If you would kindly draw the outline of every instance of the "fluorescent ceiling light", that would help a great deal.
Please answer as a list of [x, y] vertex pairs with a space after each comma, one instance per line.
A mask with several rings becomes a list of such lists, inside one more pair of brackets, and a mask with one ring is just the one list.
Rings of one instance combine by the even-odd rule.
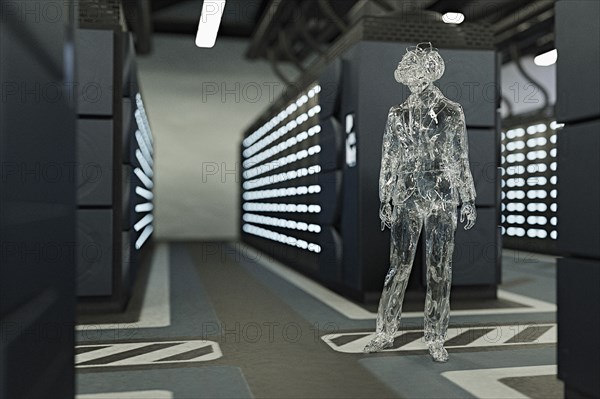
[[448, 12], [444, 14], [443, 13], [442, 20], [443, 22], [449, 24], [459, 24], [463, 22], [465, 18], [464, 14], [457, 12]]
[[558, 50], [554, 49], [552, 50], [547, 52], [539, 55], [534, 58], [534, 63], [538, 66], [548, 66], [552, 65], [556, 63], [558, 56], [557, 51]]
[[225, 0], [205, 0], [203, 4], [196, 39], [196, 46], [206, 48], [212, 48], [215, 44], [224, 9], [226, 2]]

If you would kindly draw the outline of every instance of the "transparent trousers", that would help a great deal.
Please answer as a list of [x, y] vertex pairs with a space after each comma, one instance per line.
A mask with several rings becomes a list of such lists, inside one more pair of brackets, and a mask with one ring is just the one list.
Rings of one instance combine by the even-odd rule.
[[449, 302], [452, 268], [451, 264], [454, 245], [454, 235], [457, 224], [457, 211], [456, 204], [452, 202], [409, 201], [394, 207], [391, 237], [390, 269], [385, 279], [383, 290], [379, 305], [376, 330], [379, 341], [390, 344], [399, 328], [403, 301], [419, 238], [423, 225], [425, 230], [426, 256], [425, 255], [427, 288], [424, 317], [424, 338], [431, 350], [432, 345], [443, 346], [448, 326], [450, 309]]

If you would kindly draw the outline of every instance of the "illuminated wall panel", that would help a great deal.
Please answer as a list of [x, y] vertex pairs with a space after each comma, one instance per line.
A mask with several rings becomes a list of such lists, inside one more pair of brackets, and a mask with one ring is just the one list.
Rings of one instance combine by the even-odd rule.
[[132, 238], [133, 242], [133, 250], [139, 251], [147, 241], [154, 231], [153, 222], [154, 218], [152, 212], [154, 208], [153, 203], [154, 174], [153, 167], [154, 142], [140, 92], [135, 94], [135, 108], [134, 113], [135, 121], [135, 131], [131, 140], [131, 148], [135, 156], [132, 163], [134, 177], [131, 181], [132, 183], [130, 187], [133, 191], [133, 200], [130, 206], [133, 210], [134, 215], [133, 220], [134, 221]]
[[537, 122], [520, 124], [502, 132], [502, 232], [506, 239], [506, 246], [519, 249], [526, 249], [532, 251], [555, 252], [555, 241], [558, 237], [557, 227], [558, 223], [557, 212], [558, 205], [557, 198], [557, 135], [563, 125], [553, 120], [542, 120]]
[[319, 117], [322, 109], [319, 101], [321, 85], [314, 83], [282, 106], [280, 110], [247, 134], [242, 143], [242, 155], [241, 231], [242, 235], [260, 238], [263, 246], [268, 242], [282, 244], [290, 248], [281, 252], [283, 258], [291, 261], [295, 260], [304, 267], [313, 271], [318, 269], [318, 256], [302, 257], [302, 253], [309, 255], [319, 255], [322, 251], [320, 237], [323, 227], [319, 216], [323, 210], [320, 201], [320, 195], [323, 190], [319, 177], [323, 172], [320, 155], [323, 150], [321, 143], [322, 130]]

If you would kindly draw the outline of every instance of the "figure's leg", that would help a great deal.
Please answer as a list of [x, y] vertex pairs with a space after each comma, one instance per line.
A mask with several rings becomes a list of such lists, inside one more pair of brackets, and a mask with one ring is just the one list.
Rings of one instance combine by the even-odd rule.
[[427, 290], [425, 308], [424, 337], [434, 361], [446, 362], [449, 356], [443, 345], [445, 340], [449, 321], [450, 307], [449, 301], [451, 284], [452, 259], [454, 244], [454, 235], [456, 227], [456, 206], [449, 204], [435, 207], [425, 221], [427, 278]]
[[379, 304], [376, 331], [378, 335], [364, 348], [365, 352], [375, 352], [390, 347], [393, 343], [394, 336], [398, 329], [401, 315], [402, 303], [415, 254], [423, 220], [417, 208], [406, 205], [394, 209], [394, 220], [391, 233], [390, 268], [384, 282], [383, 292]]

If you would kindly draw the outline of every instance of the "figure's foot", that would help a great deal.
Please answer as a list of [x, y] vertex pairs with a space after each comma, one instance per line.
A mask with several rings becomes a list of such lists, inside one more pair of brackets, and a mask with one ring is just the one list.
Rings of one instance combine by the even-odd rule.
[[427, 344], [429, 351], [430, 354], [434, 362], [447, 362], [448, 360], [448, 354], [447, 350], [443, 347], [443, 342], [432, 342]]
[[393, 347], [393, 338], [388, 338], [385, 334], [379, 333], [364, 347], [363, 352], [367, 353], [371, 353], [378, 352], [385, 349]]

